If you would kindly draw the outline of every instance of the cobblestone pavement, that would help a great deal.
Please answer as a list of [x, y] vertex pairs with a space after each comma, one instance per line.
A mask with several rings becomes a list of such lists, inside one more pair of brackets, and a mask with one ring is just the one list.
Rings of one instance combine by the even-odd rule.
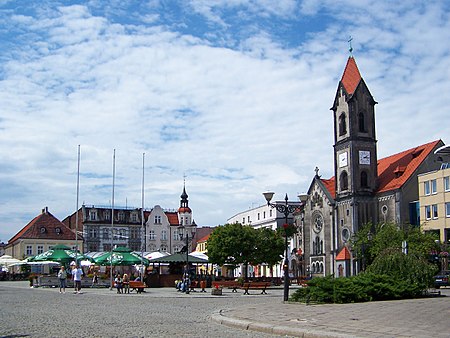
[[[64, 294], [59, 294], [58, 289], [46, 288], [29, 288], [26, 282], [0, 282], [0, 337], [196, 337], [400, 337], [450, 337], [450, 297], [441, 297], [413, 300], [337, 305], [282, 304], [282, 289], [269, 289], [267, 295], [259, 295], [257, 291], [249, 296], [224, 290], [224, 296], [213, 296], [209, 293], [197, 292], [185, 295], [171, 288], [149, 289], [143, 294], [120, 295], [108, 289], [85, 289], [82, 294], [73, 294], [71, 289]], [[443, 294], [450, 296], [450, 289], [441, 289]]]
[[146, 289], [145, 293], [118, 294], [108, 289], [83, 289], [81, 294], [73, 294], [72, 289], [67, 289], [65, 294], [60, 294], [58, 288], [29, 288], [27, 282], [0, 282], [0, 337], [166, 337], [274, 337], [274, 335], [225, 326], [211, 320], [211, 315], [218, 310], [238, 307], [249, 304], [264, 304], [270, 299], [274, 302], [282, 301], [281, 290], [275, 290], [271, 295], [265, 296], [256, 295], [249, 297], [226, 291], [223, 296], [213, 296], [209, 293], [192, 292], [188, 295], [178, 292], [173, 288]]

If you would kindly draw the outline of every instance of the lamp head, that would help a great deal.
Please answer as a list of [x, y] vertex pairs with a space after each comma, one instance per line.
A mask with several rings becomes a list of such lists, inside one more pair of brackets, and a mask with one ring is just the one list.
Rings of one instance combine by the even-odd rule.
[[271, 199], [272, 200], [274, 193], [275, 192], [264, 192], [263, 194], [268, 204], [269, 202], [270, 204]]

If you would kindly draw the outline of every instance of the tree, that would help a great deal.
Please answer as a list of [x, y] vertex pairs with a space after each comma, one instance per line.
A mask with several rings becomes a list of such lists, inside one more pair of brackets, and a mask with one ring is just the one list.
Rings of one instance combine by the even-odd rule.
[[218, 227], [212, 232], [207, 242], [207, 247], [208, 257], [211, 262], [220, 265], [228, 264], [235, 267], [241, 264], [247, 264], [255, 260], [255, 254], [256, 238], [253, 227], [245, 226], [239, 223], [233, 223]]
[[271, 266], [275, 265], [281, 261], [284, 250], [284, 241], [282, 237], [278, 232], [274, 231], [269, 228], [260, 228], [256, 229], [258, 238], [256, 249], [256, 260], [253, 264], [258, 264], [265, 263]]
[[[435, 238], [433, 235], [424, 233], [417, 227], [409, 226], [403, 229], [394, 224], [381, 224], [374, 226], [367, 224], [360, 229], [353, 240], [353, 246], [359, 259], [366, 261], [367, 272], [386, 275], [395, 280], [402, 281], [416, 285], [418, 289], [425, 289], [430, 285], [433, 275], [436, 271], [436, 267], [428, 262], [431, 253], [436, 246]], [[405, 252], [403, 243], [407, 242], [407, 255]]]
[[208, 257], [211, 262], [220, 265], [228, 264], [235, 267], [241, 264], [245, 265], [245, 277], [247, 280], [247, 267], [249, 263], [254, 265], [264, 263], [272, 265], [280, 262], [284, 247], [283, 238], [276, 232], [268, 228], [255, 229], [250, 226], [246, 226], [239, 223], [233, 223], [218, 227], [212, 232], [207, 242]]

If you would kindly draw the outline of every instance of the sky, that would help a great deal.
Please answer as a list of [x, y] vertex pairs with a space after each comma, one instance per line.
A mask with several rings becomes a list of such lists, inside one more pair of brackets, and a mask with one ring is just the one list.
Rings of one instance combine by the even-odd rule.
[[438, 139], [449, 142], [450, 72], [450, 7], [449, 1], [289, 0], [202, 0], [18, 1], [0, 0], [0, 241], [6, 242], [46, 207], [60, 220], [75, 212], [77, 203], [78, 145], [80, 150], [79, 204], [111, 206], [114, 170], [114, 206], [141, 207], [144, 186], [144, 207], [149, 209], [156, 205], [169, 209], [178, 209], [184, 182], [195, 222], [200, 226], [217, 226], [238, 213], [265, 203], [262, 191], [275, 191], [274, 200], [283, 200], [286, 192], [290, 200], [307, 191], [318, 166], [322, 178], [333, 177], [333, 121], [331, 107], [349, 54], [349, 38], [361, 74], [378, 104], [376, 108], [377, 151], [380, 158]]

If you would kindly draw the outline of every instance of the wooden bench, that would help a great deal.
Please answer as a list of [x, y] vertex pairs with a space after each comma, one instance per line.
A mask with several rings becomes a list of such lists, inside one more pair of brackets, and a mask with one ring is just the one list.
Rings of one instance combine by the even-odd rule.
[[249, 295], [249, 294], [248, 290], [252, 289], [256, 289], [261, 290], [261, 294], [267, 294], [266, 291], [267, 287], [268, 287], [272, 284], [269, 282], [250, 282], [248, 283], [243, 283], [242, 287], [240, 288], [244, 289], [244, 295]]
[[147, 286], [146, 284], [140, 281], [129, 281], [129, 286], [131, 290], [131, 291], [136, 290], [137, 293], [142, 293]]
[[228, 289], [232, 289], [232, 292], [237, 292], [237, 288], [241, 288], [241, 284], [239, 282], [235, 281], [230, 281], [232, 280], [227, 281], [223, 280], [225, 281], [214, 281], [212, 282], [212, 286], [213, 288], [217, 288], [222, 287], [222, 288], [227, 287]]

